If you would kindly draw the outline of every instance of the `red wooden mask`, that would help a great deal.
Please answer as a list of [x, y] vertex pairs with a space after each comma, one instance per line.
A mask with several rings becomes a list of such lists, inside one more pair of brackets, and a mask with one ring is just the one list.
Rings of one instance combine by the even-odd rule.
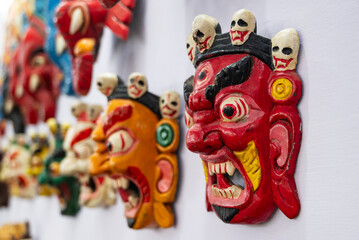
[[39, 121], [44, 121], [55, 116], [56, 108], [56, 100], [59, 94], [59, 82], [61, 79], [61, 72], [49, 59], [48, 55], [44, 52], [45, 32], [45, 27], [42, 21], [38, 17], [33, 17], [29, 20], [30, 24], [18, 46], [11, 60], [9, 68], [10, 86], [10, 95], [20, 108], [24, 116], [26, 123], [35, 124]]
[[73, 0], [75, 1], [64, 0], [58, 5], [56, 12], [55, 21], [67, 44], [69, 50], [72, 56], [73, 87], [77, 94], [86, 95], [90, 89], [92, 74], [92, 67], [96, 59], [104, 26], [106, 25], [120, 38], [126, 40], [129, 33], [129, 24], [132, 19], [132, 9], [135, 4], [135, 0], [125, 0], [119, 1], [110, 9], [105, 8], [100, 4], [104, 1], [90, 0]]
[[280, 32], [271, 40], [256, 34], [256, 19], [250, 11], [242, 9], [233, 14], [230, 33], [221, 34], [221, 27], [216, 20], [206, 15], [198, 15], [193, 22], [191, 35], [187, 38], [187, 52], [196, 69], [195, 76], [188, 79], [183, 87], [186, 104], [185, 122], [189, 128], [186, 138], [187, 147], [191, 152], [199, 153], [204, 165], [207, 183], [206, 192], [208, 210], [214, 210], [220, 219], [228, 223], [257, 223], [265, 221], [271, 216], [276, 206], [290, 219], [298, 215], [300, 207], [295, 181], [293, 176], [301, 141], [301, 120], [296, 106], [302, 94], [301, 80], [295, 71], [299, 47], [299, 38], [295, 29], [286, 29]]

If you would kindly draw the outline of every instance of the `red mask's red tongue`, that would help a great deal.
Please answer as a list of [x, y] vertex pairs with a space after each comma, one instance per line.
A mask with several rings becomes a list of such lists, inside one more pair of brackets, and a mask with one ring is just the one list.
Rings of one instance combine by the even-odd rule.
[[128, 199], [129, 195], [126, 190], [125, 190], [121, 188], [118, 189], [118, 190], [121, 197], [124, 202], [128, 202]]
[[218, 174], [217, 177], [217, 188], [225, 189], [231, 186], [231, 185], [228, 181], [226, 177], [222, 174]]

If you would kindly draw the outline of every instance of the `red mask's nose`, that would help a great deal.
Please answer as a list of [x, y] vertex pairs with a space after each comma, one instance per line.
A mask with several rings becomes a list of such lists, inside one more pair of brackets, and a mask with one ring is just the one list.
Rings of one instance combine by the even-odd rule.
[[187, 133], [186, 138], [186, 144], [188, 149], [193, 152], [203, 154], [208, 154], [214, 151], [215, 150], [220, 149], [223, 145], [222, 137], [218, 131], [213, 131], [207, 132], [203, 129], [201, 124], [196, 124], [191, 127]]
[[205, 87], [204, 89], [198, 90], [193, 91], [190, 96], [189, 98], [188, 105], [191, 110], [194, 111], [208, 110], [212, 109], [213, 105], [211, 101], [207, 100], [206, 96], [205, 95]]

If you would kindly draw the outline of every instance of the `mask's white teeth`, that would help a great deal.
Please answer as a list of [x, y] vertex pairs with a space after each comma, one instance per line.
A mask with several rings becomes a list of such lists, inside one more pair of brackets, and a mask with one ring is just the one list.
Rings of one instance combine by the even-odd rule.
[[226, 161], [226, 170], [228, 174], [228, 175], [233, 176], [234, 173], [236, 169], [233, 165], [232, 162], [228, 161], [227, 163]]
[[130, 182], [129, 184], [129, 180], [123, 177], [120, 177], [117, 181], [117, 183], [118, 187], [124, 189], [124, 190], [128, 189]]
[[84, 193], [91, 193], [92, 191], [90, 187], [83, 185], [81, 187], [81, 192]]
[[242, 191], [242, 189], [238, 186], [234, 185], [225, 189], [220, 189], [213, 185], [212, 186], [212, 195], [217, 197], [224, 198], [235, 199], [239, 197]]
[[233, 175], [236, 169], [235, 168], [232, 163], [233, 162], [228, 161], [224, 163], [208, 163], [209, 174], [212, 176], [214, 174], [224, 174], [226, 173], [231, 176]]
[[33, 92], [31, 93], [35, 92], [35, 91], [39, 85], [40, 83], [40, 78], [38, 74], [33, 74], [30, 76], [29, 87], [30, 92]]
[[56, 35], [55, 45], [56, 55], [60, 56], [64, 51], [67, 45], [65, 41], [65, 40], [62, 35], [58, 35], [57, 37]]
[[236, 185], [234, 185], [230, 187], [230, 190], [233, 195], [233, 198], [238, 198], [242, 191], [241, 187]]
[[17, 85], [16, 89], [15, 90], [15, 95], [17, 98], [21, 98], [22, 97], [24, 93], [24, 89], [23, 89], [22, 85]]
[[214, 175], [214, 164], [210, 163], [208, 163], [208, 168], [209, 174], [210, 176]]
[[124, 202], [124, 205], [126, 210], [130, 210], [132, 207], [131, 203], [129, 202]]
[[133, 207], [137, 206], [138, 202], [139, 202], [139, 198], [135, 196], [131, 195], [128, 197], [128, 200], [132, 206]]
[[71, 20], [69, 32], [72, 35], [76, 33], [76, 32], [80, 30], [84, 23], [85, 19], [84, 14], [81, 8], [79, 7], [78, 7], [72, 12], [71, 19]]

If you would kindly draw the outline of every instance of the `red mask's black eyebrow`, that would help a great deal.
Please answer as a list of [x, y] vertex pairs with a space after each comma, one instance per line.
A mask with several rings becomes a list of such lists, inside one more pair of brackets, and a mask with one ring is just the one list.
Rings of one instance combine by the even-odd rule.
[[190, 95], [193, 91], [194, 77], [195, 76], [192, 76], [188, 78], [184, 83], [184, 99], [187, 105], [188, 105], [188, 100]]
[[253, 60], [250, 56], [246, 56], [240, 60], [223, 68], [216, 76], [214, 84], [207, 86], [205, 93], [206, 99], [213, 102], [215, 97], [221, 89], [231, 86], [241, 84], [246, 81], [247, 81], [250, 75], [252, 68], [253, 64]]

